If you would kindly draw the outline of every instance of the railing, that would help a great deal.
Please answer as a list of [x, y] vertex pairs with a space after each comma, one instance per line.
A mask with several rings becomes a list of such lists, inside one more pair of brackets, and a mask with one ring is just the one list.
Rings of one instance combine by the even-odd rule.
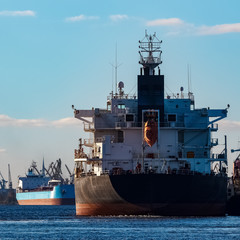
[[103, 170], [103, 172], [102, 170], [100, 174], [103, 175], [110, 175], [110, 171], [108, 170]]
[[214, 161], [226, 161], [227, 159], [225, 154], [223, 153], [219, 154], [212, 154], [212, 156], [211, 160]]
[[99, 143], [100, 142], [104, 142], [105, 138], [103, 137], [97, 137], [95, 142]]
[[[142, 128], [142, 122], [132, 122], [120, 121], [118, 122], [111, 122], [111, 124], [101, 123], [97, 122], [96, 124], [92, 123], [88, 123], [84, 122], [84, 131], [88, 132], [89, 131], [93, 131], [96, 129], [106, 129], [113, 128], [111, 129], [118, 128]], [[161, 128], [183, 128], [185, 127], [189, 129], [207, 129], [208, 125], [205, 123], [190, 123], [192, 124], [187, 123], [187, 125], [183, 122], [161, 122], [160, 125]], [[210, 127], [211, 131], [217, 131], [218, 129], [218, 124], [211, 124]]]
[[212, 138], [211, 141], [211, 146], [217, 146], [218, 144], [218, 138]]
[[92, 147], [94, 144], [94, 140], [92, 139], [84, 139], [84, 146]]
[[[151, 64], [155, 63], [156, 65], [157, 63], [160, 64], [161, 63], [161, 59], [158, 57], [153, 57], [150, 59], [154, 61], [149, 64]], [[142, 57], [142, 59], [140, 61], [141, 64], [147, 64], [148, 62], [149, 57]]]
[[[194, 175], [213, 176], [220, 176], [219, 172], [216, 172], [212, 171], [209, 173], [204, 173], [196, 171], [192, 171], [189, 169], [175, 169], [168, 171], [167, 170], [163, 172], [159, 173], [157, 173], [155, 169], [148, 169], [143, 171], [131, 170], [125, 170], [118, 168], [120, 169], [106, 170], [102, 171], [101, 170], [100, 175], [131, 175], [131, 174], [135, 175], [142, 174], [148, 175], [152, 174], [163, 175]], [[97, 174], [93, 172], [89, 172], [85, 173], [83, 172], [78, 175], [78, 176], [82, 177], [91, 176], [96, 176]], [[226, 175], [227, 174], [222, 173], [225, 177]]]
[[88, 123], [84, 122], [84, 131], [92, 131], [96, 128], [94, 128], [94, 123]]
[[166, 97], [168, 99], [190, 99], [192, 103], [193, 101], [194, 103], [194, 98], [193, 94], [186, 93], [180, 92], [182, 93], [175, 93], [167, 94]]
[[[116, 128], [134, 128], [138, 127], [138, 128], [140, 127], [141, 129], [142, 125], [142, 122], [127, 122], [123, 121], [125, 122], [116, 122], [115, 125]], [[177, 128], [182, 127], [180, 128], [184, 127], [184, 123], [182, 122], [162, 122], [164, 123], [160, 123], [160, 127], [167, 128], [171, 127], [171, 128], [175, 127]]]
[[136, 95], [122, 94], [115, 93], [117, 94], [115, 94], [111, 93], [110, 96], [107, 97], [107, 100], [110, 101], [112, 99], [136, 99]]
[[217, 131], [218, 129], [218, 124], [211, 124], [210, 127], [211, 131]]

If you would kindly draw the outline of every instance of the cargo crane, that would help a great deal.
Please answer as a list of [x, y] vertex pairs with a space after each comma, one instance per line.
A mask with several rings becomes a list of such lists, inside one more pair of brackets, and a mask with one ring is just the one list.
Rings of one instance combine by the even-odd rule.
[[49, 170], [45, 169], [47, 173], [52, 179], [57, 180], [61, 180], [63, 183], [63, 179], [64, 180], [62, 176], [61, 163], [61, 159], [59, 158], [55, 163], [53, 162], [50, 164], [48, 169]]
[[240, 149], [231, 149], [231, 153], [235, 152], [240, 151]]
[[73, 184], [74, 182], [74, 173], [71, 173], [71, 172], [66, 164], [65, 165], [65, 166], [69, 174], [70, 178], [70, 184]]
[[1, 176], [0, 183], [1, 189], [6, 189], [6, 183], [9, 182], [5, 180], [1, 172], [0, 173], [0, 178]]
[[49, 169], [46, 169], [44, 166], [44, 169], [49, 177], [51, 177], [51, 174], [49, 173]]
[[9, 189], [12, 189], [12, 182], [10, 168], [10, 164], [8, 164], [8, 183]]
[[37, 165], [35, 161], [32, 161], [32, 163], [31, 168], [32, 168], [36, 171], [38, 175], [41, 175], [38, 169], [37, 170]]

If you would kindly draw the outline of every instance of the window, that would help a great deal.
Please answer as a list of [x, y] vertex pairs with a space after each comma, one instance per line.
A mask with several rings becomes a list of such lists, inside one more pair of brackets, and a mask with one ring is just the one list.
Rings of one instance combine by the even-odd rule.
[[126, 114], [126, 122], [133, 122], [134, 120], [134, 115], [132, 114]]
[[125, 104], [118, 104], [118, 109], [125, 109]]
[[176, 122], [176, 114], [168, 114], [168, 122]]
[[124, 139], [123, 131], [118, 131], [117, 134], [117, 138], [119, 143], [121, 143], [125, 140]]

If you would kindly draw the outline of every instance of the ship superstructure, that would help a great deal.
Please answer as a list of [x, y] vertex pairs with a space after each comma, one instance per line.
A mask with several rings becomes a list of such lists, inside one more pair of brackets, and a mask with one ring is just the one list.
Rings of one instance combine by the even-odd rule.
[[[79, 149], [75, 150], [75, 186], [77, 210], [78, 215], [114, 214], [137, 214], [146, 213], [170, 215], [191, 215], [191, 211], [197, 215], [208, 215], [205, 207], [209, 201], [217, 208], [211, 212], [208, 205], [209, 215], [223, 214], [226, 197], [226, 174], [227, 162], [226, 139], [223, 151], [217, 154], [213, 152], [213, 147], [218, 145], [218, 139], [212, 138], [212, 133], [218, 130], [217, 122], [227, 116], [227, 108], [223, 109], [195, 108], [194, 97], [192, 93], [184, 94], [181, 87], [181, 93], [173, 96], [165, 96], [164, 89], [164, 77], [161, 73], [159, 66], [161, 62], [161, 42], [154, 34], [149, 36], [146, 32], [145, 38], [140, 42], [140, 60], [141, 68], [138, 77], [138, 96], [129, 96], [123, 92], [124, 85], [122, 81], [118, 83], [118, 93], [112, 94], [108, 97], [106, 109], [74, 110], [75, 117], [83, 121], [85, 131], [92, 133], [92, 139], [81, 140]], [[186, 194], [184, 188], [189, 188], [188, 191], [192, 191], [192, 195]], [[83, 148], [89, 148], [88, 154], [84, 153]], [[151, 194], [151, 199], [143, 194]], [[179, 209], [182, 203], [184, 210]], [[85, 185], [90, 184], [87, 191]], [[176, 190], [176, 186], [182, 188]], [[106, 191], [101, 194], [96, 193]], [[170, 192], [175, 191], [175, 195]], [[137, 193], [134, 189], [133, 182]], [[189, 209], [185, 208], [189, 205]]]

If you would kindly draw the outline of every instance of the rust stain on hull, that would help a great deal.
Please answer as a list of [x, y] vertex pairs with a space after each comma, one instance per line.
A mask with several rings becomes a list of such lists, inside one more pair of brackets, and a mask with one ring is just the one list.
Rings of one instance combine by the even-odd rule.
[[148, 214], [166, 216], [216, 216], [225, 215], [225, 205], [221, 204], [215, 205], [217, 204], [191, 204], [187, 203], [183, 204], [155, 204], [151, 205], [151, 209], [148, 204], [143, 204], [135, 205], [127, 203], [103, 204], [82, 204], [76, 203], [76, 215], [83, 216], [96, 216], [100, 215], [104, 216], [115, 215], [146, 215]]
[[147, 212], [144, 208], [127, 203], [117, 203], [113, 204], [110, 203], [106, 204], [76, 204], [76, 215], [94, 216], [101, 215], [142, 215], [147, 214]]

